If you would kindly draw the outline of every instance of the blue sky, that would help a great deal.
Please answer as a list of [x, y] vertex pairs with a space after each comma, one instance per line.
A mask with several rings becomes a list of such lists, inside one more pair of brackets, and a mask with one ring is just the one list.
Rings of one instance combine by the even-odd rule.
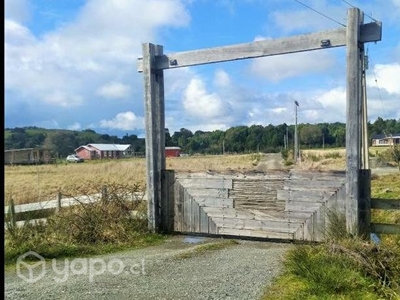
[[[286, 37], [337, 28], [345, 24], [349, 3], [365, 12], [365, 23], [371, 22], [371, 17], [383, 23], [382, 42], [365, 44], [370, 58], [367, 73], [368, 116], [372, 123], [377, 117], [400, 119], [400, 0], [343, 1], [305, 0], [301, 2], [327, 16], [323, 16], [293, 0], [70, 0], [66, 1], [36, 0], [5, 0], [5, 128], [29, 126], [77, 130], [91, 129], [97, 132], [122, 136], [127, 133], [144, 136], [143, 75], [137, 72], [137, 60], [141, 55], [141, 44], [148, 42], [163, 45], [164, 53], [168, 53], [252, 42], [256, 40]], [[172, 133], [183, 127], [192, 130], [225, 130], [231, 126], [260, 124], [265, 125], [294, 124], [294, 100], [299, 102], [298, 123], [345, 122], [346, 69], [345, 62], [345, 47], [324, 50], [184, 68], [165, 71], [166, 126]]]

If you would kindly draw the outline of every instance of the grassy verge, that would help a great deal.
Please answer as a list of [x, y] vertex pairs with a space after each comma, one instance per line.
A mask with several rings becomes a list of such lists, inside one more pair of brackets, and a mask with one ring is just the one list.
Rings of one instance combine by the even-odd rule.
[[225, 249], [229, 247], [234, 246], [239, 244], [240, 243], [235, 240], [225, 240], [221, 242], [210, 243], [202, 245], [200, 245], [192, 249], [183, 252], [178, 254], [175, 258], [178, 259], [185, 259], [199, 256], [210, 252], [211, 251], [215, 251]]
[[[330, 216], [334, 223], [333, 232], [327, 232], [327, 242], [316, 245], [300, 245], [289, 251], [284, 262], [284, 271], [266, 291], [263, 299], [350, 299], [400, 299], [400, 236], [391, 235], [381, 236], [381, 243], [376, 245], [371, 242], [348, 236], [346, 232], [344, 219], [333, 216]], [[372, 183], [372, 198], [400, 198], [400, 174], [381, 176], [374, 176]], [[372, 211], [372, 222], [378, 222], [400, 224], [400, 211]]]
[[[47, 259], [69, 257], [81, 257], [112, 252], [120, 250], [144, 247], [162, 242], [165, 237], [149, 232], [147, 228], [146, 203], [139, 201], [127, 201], [123, 191], [132, 191], [125, 185], [110, 183], [108, 191], [108, 201], [96, 201], [85, 204], [81, 203], [72, 207], [63, 208], [60, 213], [48, 217], [46, 224], [40, 223], [34, 225], [27, 222], [21, 227], [13, 226], [8, 222], [5, 233], [5, 265], [14, 264], [19, 256], [29, 251], [33, 251]], [[92, 185], [91, 189], [96, 189]], [[137, 212], [132, 215], [132, 211]], [[101, 189], [99, 185], [97, 189]]]

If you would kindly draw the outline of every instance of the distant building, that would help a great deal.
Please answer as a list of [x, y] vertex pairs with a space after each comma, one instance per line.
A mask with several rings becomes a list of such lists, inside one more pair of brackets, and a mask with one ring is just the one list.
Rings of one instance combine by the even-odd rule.
[[168, 157], [179, 157], [181, 154], [181, 148], [179, 147], [165, 147], [165, 156]]
[[128, 157], [132, 157], [132, 152], [131, 145], [127, 144], [95, 144], [91, 144], [83, 145], [75, 149], [75, 153], [80, 157], [86, 160], [99, 159], [115, 159]]
[[395, 133], [397, 134], [391, 134], [385, 135], [387, 134], [382, 134], [376, 135], [372, 137], [372, 146], [387, 146], [400, 145], [400, 133]]
[[17, 149], [5, 150], [4, 157], [4, 164], [42, 164], [52, 163], [53, 159], [49, 149], [39, 148], [24, 148], [22, 149]]

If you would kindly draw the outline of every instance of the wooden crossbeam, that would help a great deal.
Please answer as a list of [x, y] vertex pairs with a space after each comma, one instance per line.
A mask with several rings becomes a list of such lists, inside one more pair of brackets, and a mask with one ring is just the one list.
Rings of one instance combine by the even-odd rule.
[[[164, 55], [156, 56], [155, 61], [154, 69], [159, 70], [176, 68], [206, 64], [230, 61], [292, 53], [346, 46], [346, 28], [340, 28], [331, 30], [285, 38], [274, 39], [270, 39], [240, 44], [174, 53]], [[364, 24], [360, 28], [360, 42], [375, 42], [381, 40], [382, 30], [382, 26], [380, 22]], [[138, 72], [143, 72], [143, 67], [142, 58], [138, 58]]]

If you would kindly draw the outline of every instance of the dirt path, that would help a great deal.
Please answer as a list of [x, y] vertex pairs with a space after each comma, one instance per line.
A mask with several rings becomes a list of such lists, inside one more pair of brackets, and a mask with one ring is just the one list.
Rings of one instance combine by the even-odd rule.
[[[45, 268], [37, 267], [30, 277], [26, 268], [21, 267], [18, 274], [14, 269], [5, 273], [5, 299], [11, 299], [129, 299], [169, 299], [173, 300], [186, 299], [260, 299], [266, 286], [278, 275], [282, 267], [282, 260], [285, 252], [293, 245], [267, 242], [243, 241], [227, 244], [227, 240], [207, 238], [174, 236], [161, 245], [142, 249], [88, 258], [83, 258], [79, 261], [59, 259], [54, 266], [49, 260], [44, 263]], [[204, 244], [223, 243], [224, 247], [220, 249], [198, 251]], [[40, 278], [35, 283], [29, 283], [26, 278]], [[22, 280], [21, 274], [26, 277]]]
[[285, 169], [281, 153], [270, 153], [266, 154], [263, 154], [263, 155], [258, 164], [255, 168], [258, 171], [276, 170], [280, 170]]

